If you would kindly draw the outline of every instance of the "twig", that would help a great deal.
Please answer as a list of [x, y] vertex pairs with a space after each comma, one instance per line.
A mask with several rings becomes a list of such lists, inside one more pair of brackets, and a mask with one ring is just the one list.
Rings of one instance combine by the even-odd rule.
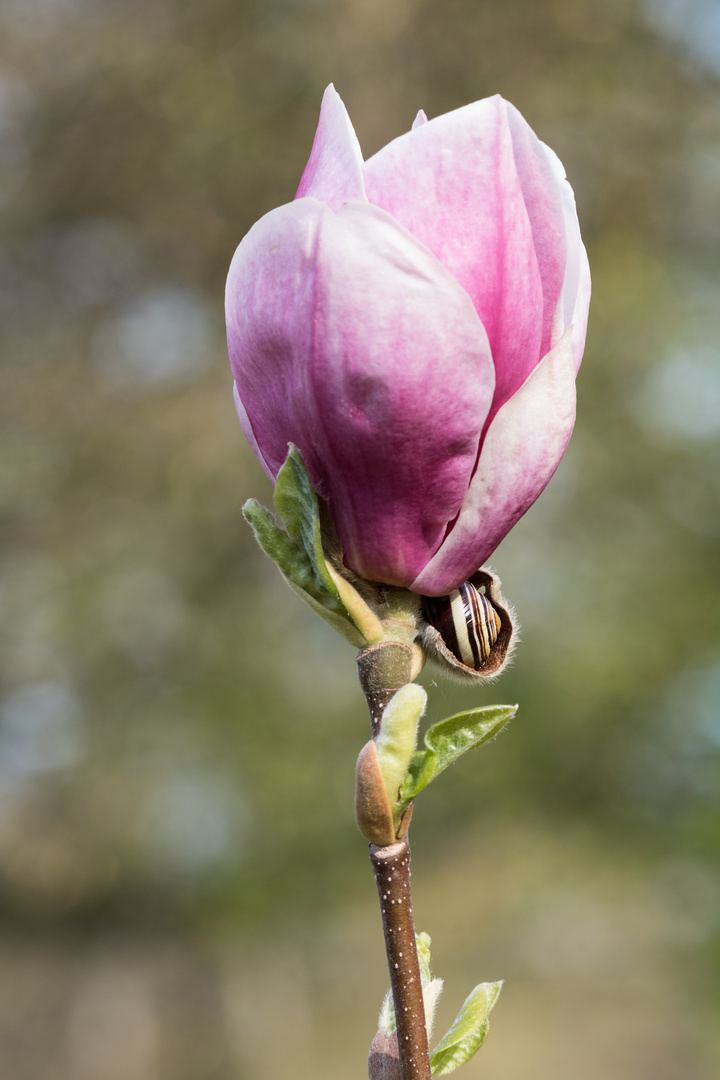
[[410, 881], [410, 848], [406, 837], [396, 843], [384, 848], [371, 844], [369, 851], [379, 895], [388, 964], [395, 1011], [399, 1057], [402, 1080], [431, 1080], [429, 1053], [422, 988], [414, 929]]
[[373, 738], [378, 735], [384, 710], [398, 689], [411, 681], [412, 652], [409, 646], [396, 642], [384, 642], [366, 649], [358, 654], [357, 662], [359, 679], [369, 710], [372, 726]]

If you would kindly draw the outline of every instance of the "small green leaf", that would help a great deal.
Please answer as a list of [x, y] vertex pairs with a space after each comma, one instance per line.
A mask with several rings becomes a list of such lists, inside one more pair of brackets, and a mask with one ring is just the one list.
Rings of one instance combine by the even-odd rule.
[[335, 602], [333, 610], [344, 610], [337, 587], [328, 570], [323, 551], [318, 498], [313, 488], [312, 482], [299, 449], [291, 442], [287, 457], [277, 476], [274, 491], [274, 504], [290, 537], [300, 549], [306, 553], [316, 576], [318, 588], [324, 589]]
[[287, 533], [277, 525], [271, 513], [254, 499], [249, 499], [243, 507], [243, 515], [252, 529], [259, 544], [265, 553], [277, 564], [284, 576], [288, 578], [304, 591], [320, 600], [321, 594], [311, 562], [305, 551], [299, 548]]
[[242, 509], [263, 550], [277, 563], [289, 584], [315, 611], [356, 647], [361, 648], [382, 639], [382, 625], [379, 619], [354, 587], [326, 560], [320, 519], [321, 505], [299, 449], [290, 442], [287, 457], [277, 476], [274, 493], [274, 505], [286, 529], [279, 528], [272, 516], [254, 500], [249, 500]]
[[289, 578], [283, 575], [284, 579], [291, 588], [308, 606], [351, 644], [358, 649], [365, 647], [367, 642], [354, 623], [344, 615], [327, 608], [323, 603], [319, 602], [298, 586]]
[[493, 738], [516, 713], [518, 707], [500, 705], [483, 707], [464, 712], [438, 722], [427, 731], [424, 738], [426, 749], [415, 753], [412, 758], [406, 775], [400, 788], [400, 799], [407, 804], [441, 772], [467, 751]]
[[502, 982], [479, 984], [467, 998], [450, 1030], [434, 1049], [430, 1057], [432, 1076], [439, 1076], [448, 1074], [469, 1060], [482, 1045], [487, 1036], [489, 1028], [489, 1015], [500, 993]]
[[281, 572], [294, 591], [315, 611], [356, 647], [362, 647], [364, 640], [347, 614], [344, 605], [326, 590], [309, 555], [282, 529], [277, 525], [271, 513], [254, 499], [249, 499], [243, 507], [243, 515], [251, 527], [261, 548], [278, 566]]

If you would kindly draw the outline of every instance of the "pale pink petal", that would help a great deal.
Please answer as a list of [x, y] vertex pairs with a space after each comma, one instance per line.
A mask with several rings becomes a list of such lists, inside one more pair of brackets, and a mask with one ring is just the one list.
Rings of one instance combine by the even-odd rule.
[[428, 118], [424, 110], [420, 109], [417, 114], [413, 123], [411, 130], [415, 130], [428, 122]]
[[580, 367], [585, 347], [589, 307], [591, 291], [591, 277], [587, 253], [583, 244], [581, 242], [579, 253], [579, 279], [572, 319], [573, 335], [573, 360], [576, 374]]
[[505, 101], [505, 111], [512, 138], [515, 163], [530, 224], [543, 290], [542, 336], [538, 361], [552, 349], [570, 322], [566, 321], [560, 334], [553, 340], [552, 334], [554, 317], [567, 273], [568, 249], [566, 199], [568, 193], [574, 209], [574, 198], [562, 165], [552, 150], [540, 141], [517, 109]]
[[227, 314], [230, 354], [239, 392], [251, 426], [271, 473], [277, 474], [291, 440], [299, 446], [321, 495], [328, 499], [349, 567], [367, 578], [406, 585], [418, 575], [440, 544], [450, 523], [458, 514], [475, 466], [480, 435], [493, 394], [494, 376], [487, 338], [469, 297], [431, 252], [385, 212], [368, 204], [350, 203], [334, 214], [314, 199], [303, 199], [268, 214], [249, 233], [235, 255], [228, 280]]
[[548, 147], [544, 147], [549, 160], [552, 164], [557, 178], [562, 199], [565, 237], [566, 263], [563, 283], [554, 314], [551, 335], [551, 347], [556, 344], [569, 326], [573, 325], [573, 356], [576, 372], [579, 368], [584, 350], [591, 288], [590, 272], [587, 254], [581, 238], [574, 193], [566, 178], [564, 167], [555, 153]]
[[[520, 387], [541, 358], [562, 282], [565, 261], [562, 204], [541, 145], [517, 112], [500, 97], [487, 99], [434, 119], [391, 142], [365, 164], [365, 184], [369, 201], [386, 209], [435, 253], [469, 294], [488, 333], [497, 375], [494, 412]], [[539, 243], [542, 265], [538, 260], [535, 244]], [[550, 174], [550, 191], [544, 188]]]
[[563, 338], [541, 362], [520, 389], [499, 411], [487, 431], [477, 469], [458, 518], [441, 547], [410, 586], [412, 591], [427, 595], [444, 595], [467, 579], [491, 554], [503, 538], [538, 497], [557, 468], [573, 429], [575, 413], [575, 373], [572, 355], [572, 331], [570, 327]]
[[363, 161], [361, 148], [344, 104], [331, 83], [324, 93], [319, 121], [310, 157], [300, 182], [295, 198], [315, 197], [336, 211], [346, 201], [366, 201], [363, 174]]

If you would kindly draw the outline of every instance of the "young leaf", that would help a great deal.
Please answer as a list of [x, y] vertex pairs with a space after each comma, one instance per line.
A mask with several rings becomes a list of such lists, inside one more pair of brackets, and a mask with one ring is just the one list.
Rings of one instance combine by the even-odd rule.
[[433, 1077], [448, 1074], [469, 1060], [482, 1045], [487, 1036], [489, 1028], [489, 1014], [495, 1003], [502, 987], [502, 982], [480, 984], [473, 990], [464, 1003], [454, 1023], [443, 1039], [437, 1045], [430, 1056], [431, 1068]]
[[400, 799], [407, 804], [441, 772], [467, 751], [493, 738], [516, 713], [518, 706], [487, 706], [458, 714], [437, 723], [426, 732], [424, 739], [426, 749], [414, 754], [400, 789]]
[[287, 457], [277, 476], [274, 492], [274, 504], [289, 535], [298, 547], [305, 552], [317, 578], [317, 586], [323, 589], [334, 599], [334, 610], [343, 610], [337, 587], [328, 569], [322, 545], [318, 498], [312, 486], [312, 482], [299, 449], [291, 442]]
[[[337, 572], [326, 558], [323, 548], [323, 535], [320, 517], [321, 509], [319, 500], [299, 449], [290, 442], [287, 457], [277, 476], [274, 493], [274, 504], [289, 536], [296, 546], [307, 558], [307, 565], [314, 580], [310, 588], [294, 579], [287, 578], [316, 611], [318, 602], [324, 610], [317, 611], [345, 637], [360, 648], [382, 639], [382, 627], [378, 618], [353, 586]], [[342, 621], [328, 615], [325, 611], [336, 614]]]
[[318, 583], [312, 564], [306, 552], [298, 546], [288, 534], [277, 525], [271, 513], [254, 499], [249, 499], [243, 507], [243, 515], [253, 531], [258, 542], [265, 553], [277, 564], [284, 576], [291, 580], [302, 590], [320, 602], [324, 594]]
[[362, 647], [364, 640], [347, 614], [343, 605], [325, 590], [306, 551], [298, 546], [288, 534], [277, 525], [271, 513], [254, 499], [249, 499], [243, 507], [243, 515], [250, 525], [261, 548], [278, 566], [281, 572], [294, 591], [315, 611], [356, 647]]

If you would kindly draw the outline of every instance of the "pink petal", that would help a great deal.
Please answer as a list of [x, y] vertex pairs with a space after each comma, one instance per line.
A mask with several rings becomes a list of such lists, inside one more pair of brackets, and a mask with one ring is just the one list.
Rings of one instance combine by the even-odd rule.
[[260, 449], [251, 424], [244, 406], [240, 398], [239, 392], [235, 381], [233, 384], [233, 398], [241, 428], [250, 446], [266, 474], [273, 484], [275, 480], [275, 475], [267, 464]]
[[498, 376], [492, 414], [517, 391], [551, 345], [551, 328], [564, 278], [566, 257], [565, 225], [562, 193], [552, 158], [514, 107], [497, 95], [436, 118], [391, 142], [365, 164], [365, 182], [368, 200], [388, 210], [438, 256], [469, 294], [487, 331]]
[[295, 198], [314, 196], [335, 211], [346, 201], [366, 201], [363, 173], [363, 161], [361, 149], [344, 104], [331, 83], [324, 93], [319, 121], [310, 157], [300, 182]]
[[585, 346], [591, 289], [591, 278], [587, 253], [584, 246], [581, 242], [578, 254], [579, 267], [578, 272], [578, 282], [572, 316], [573, 338], [573, 362], [577, 373], [581, 364]]
[[558, 304], [558, 309], [561, 314], [557, 319], [558, 327], [572, 325], [573, 329], [573, 360], [576, 372], [579, 370], [585, 346], [591, 288], [590, 269], [586, 250], [581, 240], [575, 207], [574, 196], [569, 188], [572, 202], [567, 214], [568, 236], [568, 263], [564, 285]]
[[432, 254], [384, 211], [367, 204], [350, 203], [334, 214], [314, 199], [304, 199], [269, 213], [252, 229], [235, 254], [228, 281], [227, 314], [230, 353], [239, 393], [258, 446], [272, 473], [277, 474], [291, 440], [299, 446], [321, 494], [328, 499], [350, 568], [371, 579], [406, 585], [417, 576], [439, 546], [449, 523], [458, 514], [475, 466], [481, 431], [492, 399], [494, 376], [486, 335], [467, 294]]
[[551, 336], [551, 346], [555, 345], [565, 332], [568, 326], [573, 325], [573, 357], [576, 373], [580, 366], [585, 343], [591, 287], [590, 272], [587, 254], [581, 238], [574, 193], [566, 179], [564, 167], [550, 147], [543, 147], [555, 170], [562, 199], [566, 250], [567, 254], [564, 279], [553, 317]]
[[413, 122], [411, 130], [415, 130], [428, 122], [428, 118], [424, 110], [420, 109], [417, 114]]
[[[539, 140], [518, 110], [510, 102], [505, 102], [506, 117], [512, 138], [515, 163], [532, 232], [532, 237], [543, 289], [542, 339], [538, 361], [552, 349], [571, 322], [565, 322], [556, 339], [552, 339], [553, 321], [566, 276], [568, 249], [565, 197], [568, 193], [574, 207], [574, 197], [561, 163], [553, 151]], [[579, 226], [576, 235], [579, 241]]]
[[557, 468], [573, 429], [575, 413], [575, 372], [572, 355], [572, 328], [568, 329], [556, 347], [544, 358], [517, 393], [500, 409], [487, 431], [478, 466], [458, 518], [441, 547], [409, 588], [415, 592], [427, 595], [444, 595], [467, 579], [487, 559], [507, 533], [538, 497]]

